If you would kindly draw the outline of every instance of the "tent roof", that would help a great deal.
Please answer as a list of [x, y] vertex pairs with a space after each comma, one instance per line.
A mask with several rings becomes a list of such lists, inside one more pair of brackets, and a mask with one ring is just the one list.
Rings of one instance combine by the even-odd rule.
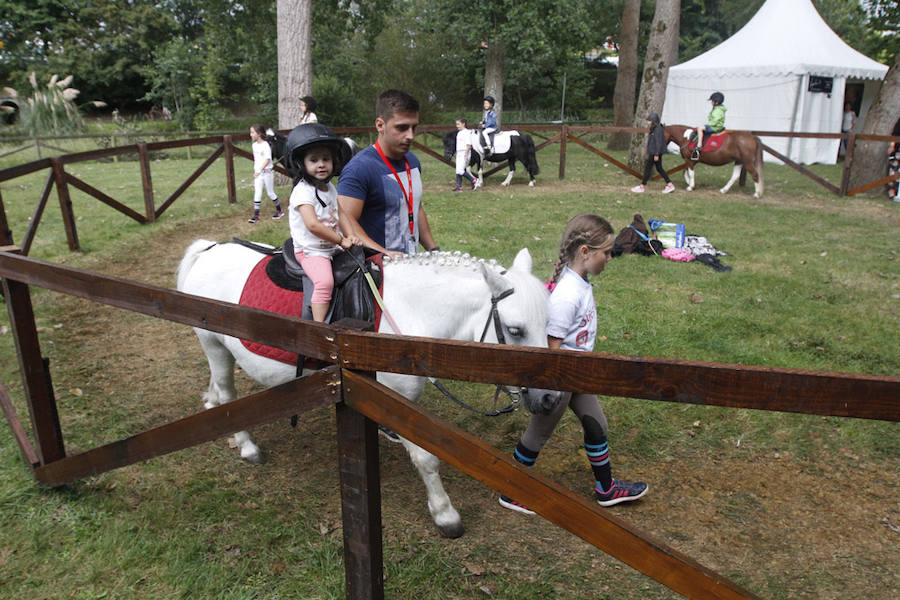
[[825, 22], [818, 13], [810, 0], [767, 0], [750, 21], [731, 37], [702, 55], [670, 68], [670, 76], [683, 77], [709, 77], [711, 70], [721, 77], [760, 75], [809, 74], [834, 77], [843, 76], [862, 79], [883, 79], [888, 67], [869, 58], [846, 44]]

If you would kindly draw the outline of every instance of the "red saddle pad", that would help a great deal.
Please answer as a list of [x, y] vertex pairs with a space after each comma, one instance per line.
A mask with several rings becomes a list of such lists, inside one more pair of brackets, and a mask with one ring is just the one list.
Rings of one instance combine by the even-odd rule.
[[[729, 134], [730, 133], [726, 130], [723, 132], [710, 136], [704, 140], [704, 146], [702, 152], [715, 151], [722, 145]], [[696, 142], [691, 142], [689, 145], [689, 149], [693, 150], [696, 146]]]
[[[274, 284], [266, 273], [266, 266], [273, 256], [266, 256], [257, 263], [244, 285], [240, 299], [239, 304], [285, 315], [301, 317], [303, 295], [302, 291], [289, 291]], [[248, 340], [240, 340], [246, 349], [256, 354], [288, 364], [296, 365], [298, 357], [296, 353], [283, 350]]]

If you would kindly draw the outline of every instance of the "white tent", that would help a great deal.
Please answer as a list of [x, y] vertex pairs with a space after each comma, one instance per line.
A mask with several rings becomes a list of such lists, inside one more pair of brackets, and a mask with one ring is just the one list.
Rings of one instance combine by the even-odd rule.
[[[858, 111], [857, 132], [889, 68], [865, 56], [844, 43], [821, 18], [810, 0], [767, 0], [752, 19], [733, 36], [707, 52], [688, 61], [670, 68], [662, 118], [665, 123], [695, 125], [705, 124], [711, 105], [707, 100], [713, 91], [722, 91], [727, 109], [726, 128], [731, 129], [788, 132], [840, 133], [845, 95]], [[763, 142], [796, 162], [835, 164], [837, 157], [839, 140], [765, 137]], [[766, 152], [766, 160], [777, 161]]]

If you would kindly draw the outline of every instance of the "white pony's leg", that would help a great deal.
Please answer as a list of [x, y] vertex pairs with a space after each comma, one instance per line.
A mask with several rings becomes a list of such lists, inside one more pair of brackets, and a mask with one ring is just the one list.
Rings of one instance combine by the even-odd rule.
[[[235, 359], [231, 352], [226, 348], [218, 334], [203, 330], [195, 330], [208, 360], [210, 371], [210, 380], [208, 390], [203, 396], [205, 409], [209, 409], [235, 400], [237, 396], [234, 380], [234, 369]], [[238, 448], [243, 459], [256, 464], [261, 463], [261, 454], [259, 448], [251, 441], [248, 431], [238, 431], [229, 440], [229, 445]]]
[[514, 171], [510, 170], [507, 176], [501, 184], [503, 186], [509, 186], [514, 175]]
[[729, 190], [738, 179], [739, 178], [742, 167], [740, 164], [735, 164], [733, 168], [733, 173], [731, 178], [724, 187], [720, 189], [720, 193], [724, 194], [728, 192]]
[[[439, 473], [439, 459], [428, 451], [401, 437], [402, 443], [406, 449], [426, 488], [428, 507], [436, 526], [443, 535], [450, 538], [460, 537], [465, 532], [459, 515], [442, 484]], [[378, 381], [394, 390], [413, 402], [421, 395], [425, 384], [424, 378], [406, 375], [383, 373], [378, 373]]]
[[464, 531], [460, 515], [453, 506], [443, 486], [439, 473], [439, 459], [435, 456], [422, 448], [401, 437], [401, 440], [426, 487], [428, 507], [436, 526], [445, 537], [454, 538], [462, 536]]
[[687, 184], [687, 191], [692, 191], [694, 188], [694, 170], [689, 167], [685, 169], [685, 180]]
[[761, 185], [760, 181], [755, 180], [754, 183], [754, 198], [760, 198], [762, 194]]

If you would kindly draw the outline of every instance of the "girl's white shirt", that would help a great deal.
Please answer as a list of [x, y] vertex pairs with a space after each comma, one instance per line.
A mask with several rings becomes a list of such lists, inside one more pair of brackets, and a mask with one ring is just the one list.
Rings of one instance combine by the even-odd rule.
[[252, 143], [252, 152], [254, 160], [254, 172], [257, 173], [268, 172], [273, 170], [272, 158], [271, 153], [271, 149], [267, 141], [263, 140], [259, 140]]
[[566, 266], [549, 298], [549, 317], [546, 334], [562, 340], [561, 349], [585, 351], [593, 351], [597, 329], [596, 307], [591, 284]]
[[317, 218], [321, 223], [337, 232], [339, 217], [337, 195], [337, 191], [334, 185], [329, 181], [327, 191], [318, 190], [305, 180], [301, 179], [295, 186], [292, 191], [289, 204], [289, 225], [295, 252], [301, 250], [308, 256], [316, 256], [331, 257], [338, 251], [338, 245], [320, 238], [308, 230], [299, 209], [301, 205], [313, 205]]

